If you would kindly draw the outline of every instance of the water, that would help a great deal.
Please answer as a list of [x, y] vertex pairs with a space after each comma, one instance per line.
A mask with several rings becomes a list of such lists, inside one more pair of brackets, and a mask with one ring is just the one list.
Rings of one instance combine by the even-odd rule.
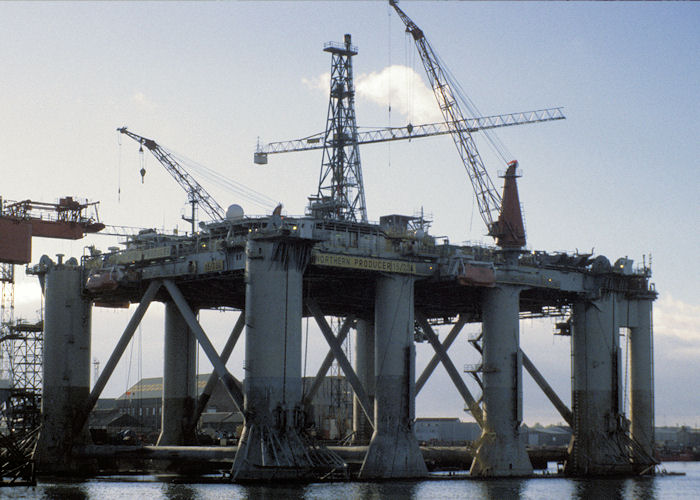
[[632, 499], [636, 500], [685, 499], [700, 498], [700, 462], [671, 462], [662, 464], [667, 471], [684, 472], [686, 476], [662, 476], [627, 479], [577, 479], [551, 478], [479, 480], [436, 479], [427, 481], [390, 481], [378, 483], [319, 483], [303, 485], [247, 486], [231, 484], [175, 484], [161, 481], [154, 476], [104, 477], [81, 482], [40, 481], [36, 487], [0, 488], [0, 498], [21, 499], [29, 498], [66, 500], [121, 499], [205, 500], [242, 499], [250, 500], [275, 499], [293, 500], [300, 499], [328, 500], [357, 498], [377, 500], [382, 499], [489, 499], [497, 500], [522, 499], [578, 499], [585, 500]]

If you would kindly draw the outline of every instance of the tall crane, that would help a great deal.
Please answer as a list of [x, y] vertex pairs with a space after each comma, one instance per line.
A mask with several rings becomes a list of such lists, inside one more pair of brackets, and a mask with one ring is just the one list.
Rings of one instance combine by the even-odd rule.
[[526, 240], [515, 180], [517, 161], [510, 161], [505, 175], [504, 198], [500, 196], [489, 176], [469, 130], [459, 126], [465, 119], [446, 73], [441, 66], [438, 57], [424, 35], [423, 31], [399, 8], [396, 0], [388, 0], [406, 27], [406, 31], [412, 35], [446, 125], [449, 129], [462, 161], [467, 171], [475, 193], [480, 214], [487, 227], [489, 235], [495, 238], [498, 246], [505, 249], [519, 249], [525, 245]]
[[[158, 160], [178, 183], [186, 192], [188, 196], [188, 200], [191, 206], [191, 218], [185, 218], [183, 215], [183, 219], [191, 223], [193, 235], [196, 230], [196, 208], [198, 204], [206, 214], [214, 221], [223, 221], [225, 217], [225, 211], [215, 200], [182, 166], [173, 156], [172, 154], [153, 140], [136, 134], [128, 130], [127, 127], [120, 127], [117, 131], [133, 139], [141, 145], [140, 152], [143, 152], [144, 145]], [[141, 171], [142, 177], [145, 173], [143, 167]]]
[[[457, 124], [458, 129], [464, 129], [470, 133], [485, 130], [504, 127], [565, 119], [562, 108], [549, 108], [538, 110], [473, 118], [469, 118]], [[408, 140], [452, 133], [452, 129], [444, 122], [433, 123], [418, 125], [409, 124], [402, 127], [386, 127], [357, 133], [357, 145], [402, 140]], [[307, 137], [292, 140], [272, 142], [265, 145], [258, 144], [254, 156], [254, 163], [260, 165], [267, 164], [269, 154], [305, 151], [323, 149], [323, 140], [325, 133], [321, 132]]]

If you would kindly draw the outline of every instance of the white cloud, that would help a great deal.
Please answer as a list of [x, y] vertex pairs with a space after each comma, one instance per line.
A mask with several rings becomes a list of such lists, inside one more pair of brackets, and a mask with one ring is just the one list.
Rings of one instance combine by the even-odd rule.
[[441, 120], [441, 115], [432, 91], [417, 72], [407, 66], [399, 65], [392, 65], [380, 71], [367, 74], [362, 74], [356, 77], [356, 91], [358, 96], [380, 105], [388, 107], [390, 102], [393, 111], [400, 113], [408, 122], [421, 123], [437, 122]]
[[[417, 72], [407, 66], [399, 65], [392, 65], [378, 72], [366, 73], [355, 76], [355, 85], [357, 97], [386, 108], [391, 104], [392, 111], [398, 113], [408, 122], [419, 124], [441, 121], [441, 115], [432, 91]], [[329, 90], [330, 73], [324, 73], [315, 77], [303, 78], [302, 83], [309, 89], [322, 91], [327, 95]]]
[[307, 78], [302, 78], [302, 83], [308, 88], [312, 90], [319, 90], [328, 93], [330, 84], [330, 73], [327, 72], [322, 74], [315, 77]]
[[684, 358], [693, 357], [697, 359], [700, 355], [700, 304], [691, 304], [675, 299], [669, 294], [664, 294], [654, 305], [654, 327], [655, 345], [664, 347], [668, 354], [673, 354]]

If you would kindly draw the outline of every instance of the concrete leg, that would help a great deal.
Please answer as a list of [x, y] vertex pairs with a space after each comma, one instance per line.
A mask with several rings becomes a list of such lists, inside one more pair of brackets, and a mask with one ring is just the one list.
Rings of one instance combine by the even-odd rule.
[[70, 457], [72, 446], [88, 444], [90, 440], [86, 425], [79, 429], [74, 429], [74, 422], [81, 417], [81, 413], [89, 398], [90, 386], [91, 303], [82, 296], [81, 270], [76, 259], [70, 259], [64, 265], [60, 258], [56, 265], [45, 255], [40, 261], [47, 268], [44, 280], [45, 308], [42, 407], [42, 428], [38, 448], [37, 467], [42, 473], [63, 474], [77, 474], [90, 472], [90, 464]]
[[652, 300], [640, 300], [636, 302], [637, 308], [637, 326], [630, 329], [630, 364], [631, 374], [630, 378], [631, 408], [631, 436], [641, 448], [647, 459], [635, 456], [635, 460], [641, 460], [640, 466], [648, 466], [652, 464], [654, 445], [654, 399], [653, 376], [653, 345], [652, 322]]
[[415, 350], [413, 342], [414, 322], [414, 282], [412, 277], [399, 275], [385, 275], [377, 279], [375, 302], [375, 394], [374, 415], [375, 429], [359, 476], [363, 479], [396, 478], [413, 478], [427, 475], [427, 469], [414, 434], [413, 427], [415, 412]]
[[233, 481], [251, 481], [275, 479], [296, 479], [309, 473], [313, 465], [302, 439], [304, 423], [301, 403], [302, 393], [301, 364], [302, 277], [303, 271], [297, 254], [304, 250], [292, 242], [250, 239], [247, 246], [246, 279], [246, 330], [244, 400], [245, 425], [232, 470]]
[[157, 446], [170, 445], [191, 445], [196, 443], [194, 429], [187, 424], [192, 420], [197, 395], [196, 378], [196, 339], [176, 305], [168, 301], [165, 306], [164, 367], [162, 405], [162, 414], [161, 433], [157, 442]]
[[[357, 320], [356, 325], [355, 348], [355, 371], [361, 383], [365, 388], [370, 404], [374, 405], [374, 385], [375, 381], [374, 364], [374, 332], [373, 325], [370, 321], [364, 320]], [[352, 443], [355, 445], [367, 445], [371, 439], [373, 430], [371, 425], [364, 412], [357, 398], [353, 397], [353, 438]]]
[[483, 405], [484, 423], [476, 454], [470, 471], [471, 475], [485, 477], [523, 476], [532, 474], [532, 466], [526, 451], [524, 439], [520, 432], [520, 426], [522, 419], [522, 358], [519, 347], [519, 291], [517, 287], [501, 285], [485, 291], [482, 304], [483, 322]]
[[627, 437], [620, 402], [621, 388], [619, 360], [620, 356], [619, 341], [619, 319], [616, 315], [616, 298], [614, 294], [608, 294], [594, 301], [575, 303], [573, 309], [572, 348], [572, 364], [573, 384], [572, 409], [574, 416], [573, 436], [566, 468], [568, 473], [576, 475], [599, 475], [627, 473], [631, 472]]

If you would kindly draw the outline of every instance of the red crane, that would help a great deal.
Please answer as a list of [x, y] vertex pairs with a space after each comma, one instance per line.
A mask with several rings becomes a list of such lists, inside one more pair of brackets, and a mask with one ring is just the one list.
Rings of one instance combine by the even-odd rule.
[[[31, 261], [31, 237], [42, 237], [64, 239], [81, 239], [86, 233], [95, 233], [100, 231], [106, 226], [98, 221], [96, 208], [99, 202], [80, 202], [71, 197], [60, 198], [59, 203], [50, 203], [28, 200], [0, 203], [0, 262], [12, 264], [25, 264]], [[88, 215], [91, 210], [94, 215]]]

